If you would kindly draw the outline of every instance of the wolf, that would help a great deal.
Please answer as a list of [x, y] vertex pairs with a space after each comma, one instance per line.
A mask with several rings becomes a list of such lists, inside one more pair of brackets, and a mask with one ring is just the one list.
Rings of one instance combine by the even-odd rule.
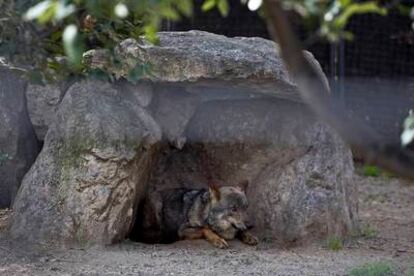
[[218, 248], [228, 248], [227, 240], [238, 238], [244, 243], [250, 245], [257, 245], [258, 239], [248, 230], [252, 227], [247, 223], [246, 216], [248, 205], [247, 197], [245, 193], [248, 182], [245, 181], [235, 186], [225, 186], [219, 187], [215, 185], [210, 185], [209, 189], [189, 189], [185, 188], [169, 189], [150, 193], [143, 203], [138, 213], [141, 218], [136, 223], [132, 232], [131, 240], [149, 243], [169, 243], [180, 240], [189, 239], [205, 239]]

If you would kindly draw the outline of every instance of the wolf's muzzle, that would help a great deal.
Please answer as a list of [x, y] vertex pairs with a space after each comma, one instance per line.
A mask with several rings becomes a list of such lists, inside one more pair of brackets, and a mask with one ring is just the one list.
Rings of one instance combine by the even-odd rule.
[[237, 229], [242, 231], [247, 230], [247, 228], [243, 223], [239, 223], [235, 224], [237, 223], [232, 223], [232, 226]]

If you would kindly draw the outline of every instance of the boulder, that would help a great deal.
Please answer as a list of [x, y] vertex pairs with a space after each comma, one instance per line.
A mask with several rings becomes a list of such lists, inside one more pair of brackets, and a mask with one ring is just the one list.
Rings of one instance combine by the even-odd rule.
[[[115, 53], [119, 62], [111, 63], [110, 52], [104, 49], [90, 50], [84, 54], [84, 62], [90, 69], [101, 69], [112, 74], [117, 78], [125, 77], [129, 78], [132, 72], [139, 74], [140, 79], [150, 80], [156, 82], [200, 82], [205, 85], [204, 80], [209, 80], [208, 85], [222, 81], [228, 81], [223, 84], [227, 89], [234, 88], [234, 90], [246, 90], [250, 93], [257, 92], [261, 94], [270, 95], [297, 101], [301, 101], [294, 82], [286, 70], [279, 53], [277, 44], [266, 39], [254, 37], [250, 38], [240, 37], [231, 38], [202, 31], [191, 31], [187, 32], [158, 32], [159, 44], [155, 45], [150, 43], [143, 38], [139, 40], [131, 39], [124, 40], [116, 49]], [[305, 52], [305, 57], [309, 59], [327, 85], [327, 80], [319, 64], [309, 52]]]
[[337, 135], [333, 131], [317, 120], [305, 105], [277, 99], [258, 100], [210, 101], [199, 107], [186, 129], [187, 144], [182, 151], [172, 150], [164, 157], [160, 159], [150, 184], [155, 190], [184, 186], [202, 188], [209, 178], [221, 185], [234, 185], [248, 179], [250, 183], [247, 194], [250, 204], [251, 218], [258, 235], [264, 238], [273, 239], [286, 243], [312, 241], [330, 236], [343, 236], [357, 228], [357, 192], [353, 179], [353, 163], [350, 151]]
[[24, 176], [34, 161], [38, 153], [38, 142], [27, 112], [25, 92], [26, 83], [21, 79], [20, 74], [14, 71], [5, 65], [1, 65], [0, 68], [0, 208], [10, 207], [11, 203], [13, 202]]
[[[118, 78], [129, 78], [131, 71], [140, 71], [139, 79], [159, 83], [165, 83], [157, 90], [164, 90], [171, 87], [170, 83], [186, 83], [186, 90], [190, 92], [196, 92], [205, 100], [207, 91], [215, 91], [215, 99], [242, 96], [254, 97], [258, 95], [268, 95], [289, 99], [293, 101], [301, 101], [293, 81], [286, 71], [279, 55], [277, 46], [274, 42], [260, 38], [250, 38], [240, 37], [232, 38], [201, 31], [191, 31], [187, 32], [159, 32], [160, 44], [155, 46], [144, 39], [128, 39], [120, 43], [116, 50], [117, 57], [121, 62], [114, 64], [110, 64], [109, 51], [103, 49], [91, 50], [84, 54], [84, 62], [90, 69], [101, 69], [114, 75]], [[29, 85], [27, 91], [29, 115], [34, 126], [38, 139], [43, 141], [48, 127], [54, 119], [57, 108], [64, 95], [67, 83], [61, 85]], [[178, 123], [174, 116], [168, 116], [170, 120], [176, 120], [166, 129], [166, 137], [180, 146], [184, 138], [180, 136], [180, 130], [187, 119]], [[175, 114], [179, 116], [187, 116], [192, 114], [195, 98], [189, 99], [184, 99], [178, 95], [185, 89], [180, 91], [169, 92], [171, 101], [178, 101], [182, 99], [189, 102], [183, 104], [188, 115]], [[160, 116], [166, 112], [167, 105], [162, 103], [164, 97], [156, 102], [157, 106], [153, 116]], [[318, 63], [309, 52], [305, 52], [306, 56], [314, 65], [328, 86], [327, 80]], [[140, 97], [149, 104], [148, 82], [141, 82], [140, 86], [148, 86], [141, 90]], [[124, 89], [130, 89], [133, 85], [123, 82]]]
[[[355, 185], [352, 180], [353, 168], [350, 151], [333, 131], [318, 120], [301, 101], [296, 86], [284, 67], [275, 43], [259, 38], [232, 38], [201, 32], [159, 33], [160, 44], [156, 46], [131, 39], [122, 42], [115, 52], [117, 63], [111, 64], [106, 50], [92, 50], [85, 54], [85, 61], [92, 69], [105, 69], [119, 79], [124, 78], [130, 79], [130, 83], [120, 80], [112, 84], [92, 80], [74, 83], [65, 95], [46, 136], [43, 150], [24, 180], [15, 203], [10, 232], [14, 237], [71, 245], [108, 244], [124, 239], [132, 228], [139, 203], [147, 191], [183, 186], [193, 188], [206, 187], [210, 179], [223, 185], [249, 180], [248, 196], [257, 234], [262, 237], [275, 238], [283, 242], [304, 242], [333, 235], [344, 235], [357, 227], [357, 198]], [[309, 53], [305, 55], [320, 70], [319, 65]], [[134, 75], [141, 73], [139, 82], [131, 78], [131, 69]]]
[[144, 194], [156, 152], [156, 144], [161, 138], [160, 128], [145, 109], [141, 107], [139, 99], [134, 92], [119, 89], [111, 84], [95, 81], [77, 82], [69, 89], [60, 105], [54, 122], [50, 127], [45, 138], [44, 148], [22, 183], [22, 187], [15, 201], [10, 233], [14, 237], [33, 241], [53, 243], [57, 245], [70, 245], [109, 244], [123, 239], [129, 230], [134, 218], [136, 205]]
[[150, 106], [150, 111], [154, 118], [160, 125], [162, 129], [164, 140], [167, 143], [181, 149], [186, 142], [185, 131], [186, 126], [192, 117], [197, 107], [201, 101], [201, 97], [187, 92], [188, 85], [180, 86], [168, 84], [157, 84], [155, 90], [156, 90], [154, 98]]
[[59, 105], [62, 99], [63, 94], [59, 86], [55, 85], [43, 85], [29, 84], [26, 91], [27, 103], [29, 116], [35, 130], [37, 137], [40, 141], [43, 141], [49, 126], [55, 118], [56, 112]]

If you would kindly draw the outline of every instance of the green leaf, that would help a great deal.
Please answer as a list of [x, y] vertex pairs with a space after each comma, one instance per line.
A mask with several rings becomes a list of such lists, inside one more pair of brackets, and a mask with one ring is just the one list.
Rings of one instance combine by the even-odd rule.
[[175, 21], [179, 19], [180, 19], [180, 17], [176, 10], [169, 5], [166, 5], [161, 7], [161, 11], [160, 11], [163, 17], [167, 19]]
[[38, 15], [37, 21], [41, 24], [45, 24], [51, 21], [55, 18], [58, 4], [56, 3], [58, 2], [53, 1], [45, 11], [39, 17]]
[[68, 58], [69, 63], [73, 66], [77, 68], [79, 68], [81, 64], [82, 55], [84, 50], [82, 41], [79, 34], [77, 26], [73, 24], [72, 24], [65, 27], [62, 37], [65, 53]]
[[148, 41], [154, 44], [158, 44], [159, 43], [159, 39], [157, 35], [157, 27], [152, 24], [151, 24], [144, 27], [145, 37]]
[[212, 10], [216, 5], [216, 0], [205, 0], [201, 8], [204, 12]]
[[37, 19], [45, 13], [50, 7], [53, 4], [52, 1], [48, 0], [44, 1], [43, 1], [28, 9], [26, 13], [25, 13], [23, 17], [25, 20], [29, 21]]
[[176, 5], [177, 9], [184, 15], [188, 17], [190, 17], [192, 15], [193, 11], [193, 4], [192, 0], [180, 0]]
[[396, 7], [399, 13], [401, 13], [401, 15], [406, 16], [410, 16], [412, 13], [413, 8], [412, 7], [401, 4], [397, 4]]
[[59, 21], [62, 20], [76, 11], [75, 6], [71, 4], [70, 5], [66, 5], [66, 1], [60, 0], [57, 4], [56, 6], [55, 19]]
[[381, 15], [385, 15], [387, 14], [387, 10], [385, 8], [379, 7], [377, 3], [375, 2], [365, 2], [363, 3], [355, 3], [351, 4], [347, 7], [345, 9], [336, 19], [335, 17], [334, 23], [335, 27], [339, 29], [343, 29], [346, 25], [351, 17], [354, 15], [359, 14], [372, 13], [376, 13]]
[[350, 4], [352, 0], [339, 0], [340, 5], [344, 7], [348, 6]]
[[51, 41], [60, 41], [62, 36], [62, 31], [54, 31], [56, 32], [52, 32], [50, 36]]
[[58, 71], [62, 68], [62, 64], [58, 63], [59, 62], [52, 60], [54, 61], [49, 61], [47, 64], [47, 68], [54, 70], [54, 71]]
[[218, 1], [217, 5], [218, 9], [223, 17], [226, 17], [228, 15], [229, 11], [229, 5], [227, 1], [228, 0], [218, 0]]

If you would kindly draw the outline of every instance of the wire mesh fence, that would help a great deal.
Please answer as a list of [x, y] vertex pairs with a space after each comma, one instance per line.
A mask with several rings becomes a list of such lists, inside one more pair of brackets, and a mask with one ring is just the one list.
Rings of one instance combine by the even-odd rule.
[[[334, 46], [320, 39], [304, 46], [317, 58], [331, 82], [333, 91], [346, 106], [352, 116], [357, 116], [367, 121], [377, 132], [381, 134], [391, 143], [398, 143], [402, 122], [410, 108], [414, 108], [414, 77], [414, 34], [412, 30], [410, 18], [396, 12], [392, 12], [387, 16], [369, 14], [352, 17], [347, 29], [355, 35], [353, 41], [343, 41]], [[217, 11], [201, 12], [201, 1], [197, 1], [194, 17], [177, 23], [169, 23], [164, 25], [164, 30], [176, 31], [201, 30], [228, 36], [253, 36], [269, 38], [264, 20], [257, 13], [249, 11], [246, 6], [242, 5], [237, 1], [232, 2], [229, 15], [224, 19]], [[297, 22], [293, 22], [301, 38], [306, 39], [309, 35]]]

